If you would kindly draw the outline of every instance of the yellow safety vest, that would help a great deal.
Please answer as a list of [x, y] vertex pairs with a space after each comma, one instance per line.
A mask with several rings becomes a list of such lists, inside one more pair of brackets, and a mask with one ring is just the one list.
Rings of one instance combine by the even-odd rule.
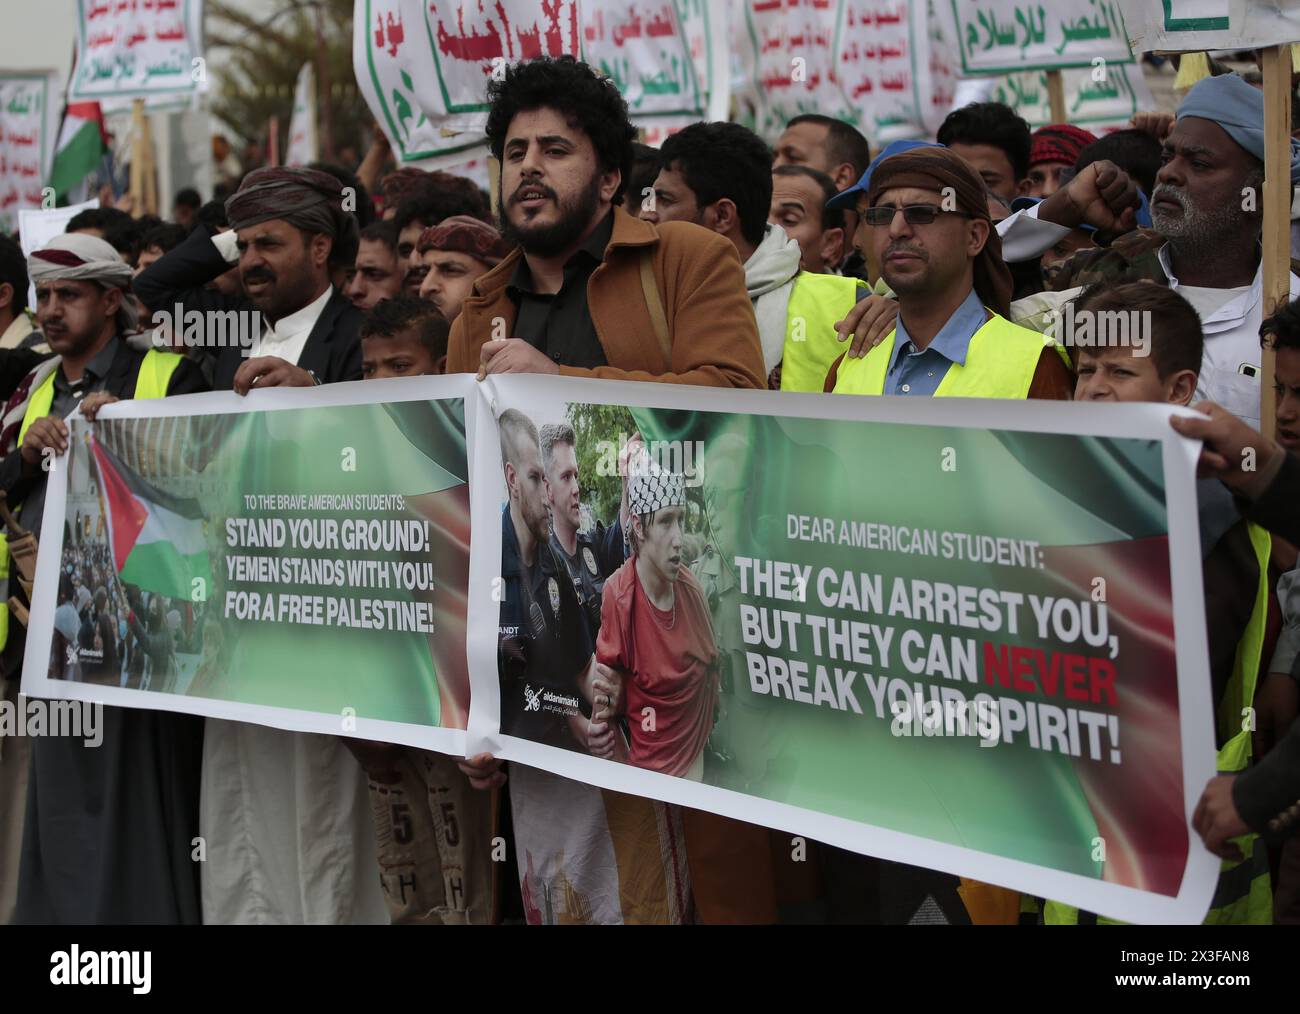
[[[1027, 395], [1044, 348], [1055, 348], [1068, 368], [1069, 360], [1064, 348], [1051, 337], [1019, 326], [988, 310], [990, 317], [970, 339], [965, 365], [952, 364], [934, 393], [936, 397], [966, 397], [1024, 399]], [[834, 390], [835, 394], [881, 395], [884, 391], [886, 375], [895, 347], [896, 331], [891, 331], [884, 341], [860, 358], [845, 358], [840, 365]]]
[[[135, 388], [132, 397], [136, 399], [149, 399], [165, 397], [173, 373], [184, 357], [178, 354], [151, 349], [146, 354], [137, 373]], [[20, 428], [18, 442], [20, 448], [27, 431], [36, 420], [49, 415], [54, 396], [54, 379], [58, 368], [50, 372], [30, 395]], [[0, 529], [0, 651], [6, 646], [9, 632], [8, 583], [11, 567], [6, 534]], [[16, 517], [20, 512], [21, 505], [13, 511]]]
[[[1260, 569], [1255, 601], [1247, 627], [1238, 645], [1232, 674], [1218, 709], [1219, 738], [1225, 741], [1216, 758], [1216, 770], [1221, 773], [1239, 772], [1247, 767], [1252, 755], [1251, 730], [1245, 722], [1245, 709], [1252, 708], [1264, 643], [1269, 591], [1268, 568], [1271, 552], [1271, 539], [1267, 532], [1255, 524], [1248, 524], [1249, 537]], [[1223, 861], [1211, 907], [1204, 921], [1206, 925], [1271, 924], [1273, 903], [1267, 851], [1254, 832], [1234, 840], [1243, 853], [1243, 861]], [[1044, 921], [1048, 924], [1076, 924], [1079, 920], [1078, 909], [1049, 900], [1044, 907]], [[1098, 917], [1098, 923], [1116, 924], [1115, 920]]]
[[788, 306], [786, 331], [781, 368], [781, 391], [822, 393], [826, 377], [834, 361], [845, 351], [847, 344], [838, 340], [835, 324], [845, 319], [858, 300], [859, 287], [866, 288], [866, 284], [857, 278], [801, 272], [795, 278]]

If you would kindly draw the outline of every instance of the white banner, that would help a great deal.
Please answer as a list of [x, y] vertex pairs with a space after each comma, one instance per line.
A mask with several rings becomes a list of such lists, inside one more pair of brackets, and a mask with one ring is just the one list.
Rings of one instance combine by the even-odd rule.
[[949, 81], [930, 75], [927, 6], [905, 0], [743, 0], [732, 34], [746, 86], [737, 95], [753, 113], [745, 118], [761, 136], [773, 141], [791, 118], [815, 112], [850, 122], [877, 145], [898, 138], [926, 136], [936, 95], [942, 96]]
[[69, 91], [69, 101], [117, 98], [181, 97], [195, 93], [206, 76], [202, 45], [202, 0], [78, 0], [77, 59]]
[[[24, 694], [182, 712], [419, 746], [461, 757], [485, 752], [593, 785], [723, 814], [871, 855], [979, 879], [1131, 922], [1196, 922], [1205, 916], [1220, 865], [1190, 830], [1190, 816], [1215, 762], [1194, 487], [1197, 447], [1169, 428], [1170, 406], [888, 399], [709, 390], [707, 412], [691, 388], [552, 377], [456, 375], [119, 403], [101, 412], [94, 443], [75, 414], [69, 451], [50, 471], [23, 677]], [[582, 622], [568, 575], [525, 557], [520, 528], [545, 541], [505, 483], [497, 418], [512, 409], [511, 427], [572, 421], [589, 484], [636, 429], [661, 468], [681, 477], [686, 504], [641, 544], [648, 566], [678, 574], [671, 619], [652, 612], [640, 562], [607, 562], [598, 640]], [[179, 674], [120, 674], [99, 649], [68, 648], [71, 599], [59, 600], [61, 572], [138, 587], [177, 614], [201, 601]], [[442, 640], [381, 608], [388, 577], [349, 589], [322, 564], [375, 554], [413, 553], [410, 589], [447, 587]], [[580, 675], [594, 660], [627, 673], [626, 725], [615, 730], [613, 752], [576, 736]], [[896, 710], [895, 683], [907, 695], [993, 695], [1006, 720], [997, 726], [920, 729]], [[277, 665], [246, 680], [253, 657], [311, 658], [325, 644], [390, 663], [303, 673]], [[332, 452], [347, 453], [366, 426], [408, 441], [341, 484]], [[371, 524], [418, 501], [431, 542], [385, 547]], [[714, 558], [686, 548], [685, 529], [706, 538], [737, 575], [732, 583], [681, 569]], [[915, 463], [933, 452], [934, 467], [883, 493], [869, 477], [893, 459]], [[307, 433], [320, 466], [285, 475], [275, 462]], [[423, 585], [417, 569], [453, 559], [469, 538], [468, 562]], [[983, 483], [1009, 491], [1010, 510], [960, 496]], [[872, 468], [852, 474], [867, 432], [879, 434]], [[217, 584], [174, 580], [202, 571], [174, 548], [183, 542]], [[122, 542], [113, 518], [152, 517]], [[1115, 481], [1099, 514], [1091, 490], [1102, 474]], [[467, 670], [468, 712], [447, 691]], [[417, 660], [435, 680], [412, 694]], [[436, 400], [462, 403], [452, 414], [423, 411]], [[1088, 605], [1082, 626], [1056, 607]], [[325, 516], [345, 512], [341, 544]], [[943, 456], [961, 454], [962, 472], [938, 465]], [[1097, 605], [1097, 575], [1108, 580], [1109, 596]], [[672, 637], [634, 633], [653, 622]]]
[[489, 6], [457, 0], [355, 0], [353, 54], [357, 82], [400, 163], [442, 169], [476, 156], [482, 147], [487, 113], [485, 94], [489, 80], [517, 61], [566, 54], [579, 56], [615, 81], [628, 103], [633, 122], [658, 136], [707, 116], [725, 120], [729, 102], [729, 7], [698, 0], [652, 0], [632, 4], [615, 0], [557, 0], [540, 4], [533, 0], [504, 0]]
[[[1154, 110], [1155, 103], [1140, 67], [1135, 64], [1106, 65], [1101, 76], [1088, 68], [1062, 70], [1067, 122], [1097, 133], [1126, 126], [1136, 112]], [[1033, 130], [1052, 123], [1046, 71], [1031, 71], [995, 79], [987, 94], [987, 99], [1006, 103], [1026, 119]]]
[[289, 138], [285, 156], [285, 166], [302, 166], [319, 160], [319, 150], [316, 117], [316, 92], [313, 65], [309, 62], [303, 65], [296, 80], [292, 115], [289, 126]]
[[0, 231], [13, 232], [17, 227], [19, 213], [24, 210], [41, 208], [43, 187], [49, 175], [58, 126], [60, 87], [55, 73], [32, 72], [0, 75]]
[[1200, 51], [1249, 49], [1300, 41], [1300, 6], [1289, 0], [1122, 0], [1132, 46], [1135, 52], [1160, 51]]
[[1097, 61], [1117, 63], [1132, 62], [1123, 15], [1118, 0], [1042, 0], [1017, 3], [1013, 0], [938, 0], [938, 13], [952, 30], [962, 74], [1002, 74], [1030, 70], [1088, 66], [1095, 66]]

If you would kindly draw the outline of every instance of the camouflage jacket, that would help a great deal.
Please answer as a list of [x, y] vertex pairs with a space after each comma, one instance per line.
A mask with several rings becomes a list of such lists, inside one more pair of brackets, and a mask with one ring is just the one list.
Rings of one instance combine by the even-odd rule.
[[1106, 281], [1129, 281], [1149, 280], [1167, 286], [1168, 279], [1157, 253], [1167, 240], [1153, 229], [1138, 229], [1118, 237], [1109, 247], [1081, 250], [1070, 258], [1049, 285], [1052, 290], [1059, 291]]

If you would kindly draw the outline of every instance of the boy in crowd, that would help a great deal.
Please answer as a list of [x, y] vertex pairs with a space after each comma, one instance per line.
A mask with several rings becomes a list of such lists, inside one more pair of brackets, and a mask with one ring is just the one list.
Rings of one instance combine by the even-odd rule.
[[[1243, 710], [1253, 707], [1262, 652], [1268, 595], [1269, 535], [1243, 519], [1226, 488], [1213, 480], [1201, 480], [1197, 492], [1212, 695], [1217, 714], [1217, 771], [1238, 771], [1250, 765], [1253, 733], [1241, 727]], [[1172, 290], [1146, 281], [1125, 283], [1105, 282], [1086, 290], [1076, 301], [1073, 315], [1076, 324], [1091, 314], [1092, 345], [1075, 344], [1063, 336], [1077, 358], [1076, 401], [1150, 402], [1188, 406], [1194, 397], [1204, 351], [1204, 337], [1197, 312], [1189, 302]], [[1210, 924], [1271, 923], [1272, 901], [1266, 851], [1256, 835], [1238, 839], [1244, 858], [1225, 862], [1212, 907], [1205, 921]], [[1047, 924], [1081, 922], [1079, 911], [1049, 900], [1043, 912]], [[1119, 313], [1128, 317], [1128, 341], [1116, 341], [1115, 329], [1098, 343], [1103, 320], [1117, 321]], [[1133, 340], [1135, 320], [1141, 340]]]
[[382, 379], [395, 377], [444, 374], [450, 324], [429, 302], [405, 295], [379, 301], [369, 312], [360, 331], [362, 350], [362, 379]]
[[[491, 859], [495, 796], [474, 791], [453, 757], [414, 748], [347, 738], [343, 741], [368, 775], [383, 895], [393, 923], [437, 925], [485, 924], [496, 920], [496, 871]], [[367, 314], [360, 331], [364, 380], [444, 373], [449, 324], [430, 303], [406, 294], [381, 301]], [[432, 644], [436, 671], [444, 669]]]

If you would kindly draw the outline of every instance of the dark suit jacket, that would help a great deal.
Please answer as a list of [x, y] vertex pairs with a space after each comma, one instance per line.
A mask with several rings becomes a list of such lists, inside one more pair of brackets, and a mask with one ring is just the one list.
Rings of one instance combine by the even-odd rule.
[[[210, 240], [214, 232], [201, 224], [177, 247], [152, 264], [133, 280], [134, 291], [151, 311], [171, 311], [178, 303], [183, 313], [234, 310], [253, 311], [253, 304], [244, 296], [226, 296], [206, 285], [231, 268]], [[361, 379], [361, 352], [359, 332], [363, 316], [341, 292], [334, 291], [305, 344], [297, 365], [316, 374], [322, 382], [329, 383]], [[238, 348], [202, 349], [211, 359], [212, 386], [218, 390], [231, 390], [235, 373], [246, 358]]]
[[[1300, 831], [1300, 721], [1296, 721], [1288, 732], [1264, 757], [1237, 777], [1233, 786], [1234, 803], [1243, 820], [1255, 830], [1275, 840]], [[1288, 541], [1300, 544], [1300, 459], [1288, 453], [1281, 470], [1269, 488], [1258, 501], [1245, 507], [1245, 514], [1251, 520]]]

